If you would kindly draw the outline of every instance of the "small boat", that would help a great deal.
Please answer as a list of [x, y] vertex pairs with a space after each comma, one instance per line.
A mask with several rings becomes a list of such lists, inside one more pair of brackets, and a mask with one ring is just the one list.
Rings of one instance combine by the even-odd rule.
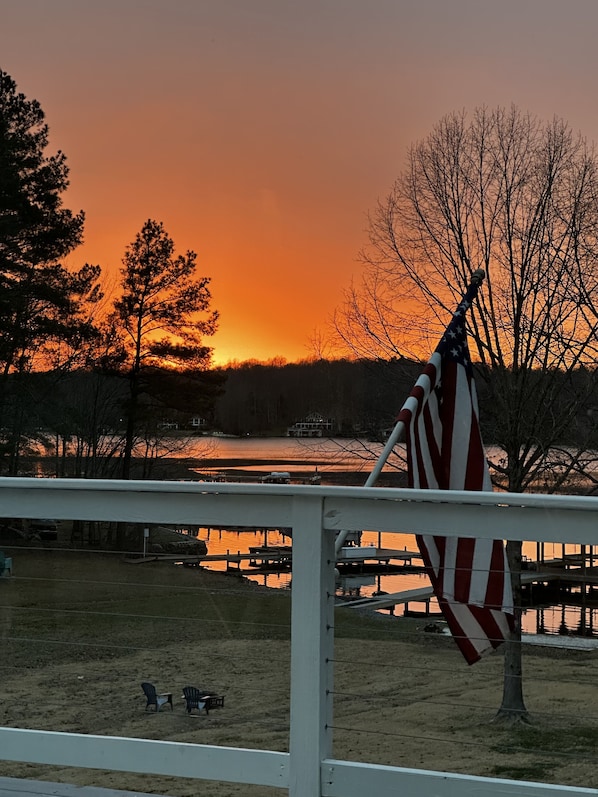
[[285, 471], [274, 471], [270, 473], [261, 477], [260, 478], [260, 482], [266, 484], [289, 484], [291, 481], [291, 477], [289, 472]]

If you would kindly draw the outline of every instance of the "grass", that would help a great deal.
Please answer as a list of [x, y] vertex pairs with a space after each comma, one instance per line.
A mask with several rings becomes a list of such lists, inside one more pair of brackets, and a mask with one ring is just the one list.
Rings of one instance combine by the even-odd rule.
[[536, 753], [540, 751], [547, 754], [559, 754], [596, 753], [598, 749], [598, 727], [592, 726], [575, 726], [568, 723], [566, 727], [543, 728], [535, 726], [517, 727], [510, 730], [508, 742], [502, 743], [496, 747], [497, 751], [504, 752], [510, 752], [514, 751]]
[[[598, 747], [598, 728], [594, 726], [575, 725], [577, 718], [572, 717], [570, 722], [559, 727], [517, 726], [508, 731], [508, 738], [495, 745], [493, 749], [506, 760], [502, 763], [493, 767], [492, 774], [497, 777], [523, 780], [547, 782], [551, 780], [551, 774], [569, 760], [573, 762], [577, 759], [587, 759], [588, 756], [595, 757]], [[528, 760], [521, 764], [521, 759], [527, 757]], [[516, 758], [516, 760], [508, 761], [509, 757]]]
[[[148, 638], [156, 648], [188, 640], [218, 638], [245, 639], [290, 639], [291, 595], [289, 591], [267, 589], [236, 575], [227, 575], [160, 562], [132, 565], [116, 554], [23, 549], [13, 553], [14, 577], [0, 582], [0, 626], [4, 655], [15, 666], [43, 666], [44, 662], [94, 658], [111, 658], [148, 644]], [[385, 618], [344, 609], [336, 609], [335, 634], [340, 637], [367, 639], [394, 639], [414, 632], [414, 621]]]
[[[166, 723], [180, 721], [177, 712], [154, 718], [128, 708], [139, 703], [141, 670], [173, 684], [208, 676], [227, 693], [227, 712], [214, 712], [209, 738], [217, 744], [268, 746], [273, 736], [273, 749], [284, 749], [288, 724], [289, 645], [269, 645], [269, 641], [290, 639], [291, 592], [264, 588], [235, 574], [216, 573], [159, 562], [128, 565], [120, 554], [24, 548], [12, 550], [14, 577], [0, 580], [0, 668], [14, 688], [29, 696], [29, 685], [62, 689], [67, 727], [94, 733], [148, 733], [146, 726], [177, 735]], [[450, 637], [421, 633], [422, 621], [339, 608], [335, 618], [336, 646], [334, 668], [334, 737], [342, 758], [525, 780], [596, 786], [594, 763], [598, 746], [598, 728], [591, 727], [596, 658], [589, 653], [527, 650], [531, 713], [544, 719], [528, 728], [504, 728], [491, 722], [500, 694], [503, 662], [493, 656], [471, 669], [463, 664]], [[110, 682], [120, 683], [113, 719], [104, 706], [81, 719], [74, 694], [82, 694], [88, 682]], [[30, 722], [29, 712], [17, 698], [5, 703], [6, 725]], [[570, 692], [557, 691], [571, 667], [584, 669], [583, 678], [575, 668]], [[268, 683], [270, 702], [263, 702], [263, 682]], [[222, 645], [201, 645], [202, 640], [223, 639]], [[390, 641], [390, 645], [369, 645], [369, 640]], [[576, 699], [576, 689], [586, 690]]]
[[544, 760], [522, 765], [508, 764], [500, 765], [493, 767], [492, 775], [499, 778], [527, 781], [532, 781], [547, 782], [550, 778], [550, 774], [558, 767], [558, 763], [553, 761]]

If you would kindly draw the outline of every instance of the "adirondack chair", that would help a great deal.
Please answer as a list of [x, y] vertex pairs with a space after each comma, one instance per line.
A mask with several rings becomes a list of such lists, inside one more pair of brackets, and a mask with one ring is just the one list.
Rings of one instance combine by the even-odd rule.
[[154, 711], [157, 712], [165, 705], [169, 705], [173, 711], [172, 693], [158, 693], [154, 685], [148, 682], [143, 682], [141, 685], [147, 701], [145, 710], [147, 711], [151, 706], [155, 706]]
[[200, 712], [204, 709], [207, 715], [212, 708], [224, 707], [224, 697], [213, 692], [205, 691], [192, 686], [187, 686], [183, 688], [183, 694], [186, 704], [186, 711], [190, 714], [195, 708]]
[[12, 576], [12, 557], [6, 556], [4, 552], [0, 550], [0, 577], [5, 576]]

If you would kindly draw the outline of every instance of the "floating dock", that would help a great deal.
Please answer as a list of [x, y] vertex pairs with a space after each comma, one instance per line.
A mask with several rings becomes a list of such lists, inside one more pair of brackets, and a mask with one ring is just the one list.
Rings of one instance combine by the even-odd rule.
[[[199, 555], [173, 554], [151, 554], [144, 557], [130, 557], [126, 561], [133, 564], [159, 561], [172, 562], [190, 567], [199, 567], [219, 562], [225, 563], [227, 571], [241, 571], [245, 566], [255, 572], [268, 572], [292, 568], [292, 546], [265, 545], [249, 547], [248, 552], [233, 552], [229, 550], [225, 553]], [[342, 549], [336, 564], [338, 572], [346, 573], [397, 573], [409, 571], [423, 571], [423, 562], [418, 551], [413, 551], [371, 547], [348, 546]]]
[[[423, 570], [423, 563], [418, 552], [403, 550], [381, 549], [370, 547], [348, 546], [340, 556], [335, 565], [340, 572], [382, 572], [386, 573], [399, 572], [409, 569]], [[255, 572], [264, 572], [292, 568], [292, 546], [255, 546], [250, 548], [248, 553], [233, 553], [206, 555], [200, 558], [200, 565], [212, 562], [225, 562], [228, 570], [241, 568], [245, 563]], [[419, 561], [418, 565], [413, 564], [414, 560]]]
[[[354, 609], [387, 610], [393, 615], [397, 605], [404, 605], [404, 612], [406, 616], [411, 615], [433, 616], [439, 612], [430, 612], [430, 605], [434, 596], [433, 589], [429, 586], [390, 594], [383, 594], [352, 600], [345, 600], [337, 601], [336, 606]], [[598, 585], [598, 567], [584, 570], [580, 568], [572, 570], [567, 566], [573, 562], [572, 558], [553, 560], [541, 563], [532, 563], [542, 565], [542, 570], [529, 568], [521, 573], [521, 583], [523, 588], [531, 588], [556, 582], [567, 585], [584, 583], [590, 585]], [[408, 609], [410, 603], [424, 604], [426, 608], [423, 612]]]

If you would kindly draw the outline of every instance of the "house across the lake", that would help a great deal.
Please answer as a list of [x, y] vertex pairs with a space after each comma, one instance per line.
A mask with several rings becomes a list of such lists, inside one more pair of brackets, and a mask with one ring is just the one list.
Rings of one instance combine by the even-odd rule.
[[190, 420], [190, 425], [192, 429], [197, 430], [206, 430], [208, 427], [208, 422], [206, 418], [200, 416], [194, 415]]
[[332, 419], [326, 419], [318, 413], [313, 413], [303, 420], [295, 423], [287, 429], [287, 436], [292, 437], [300, 437], [307, 438], [331, 436], [334, 432], [334, 423]]

